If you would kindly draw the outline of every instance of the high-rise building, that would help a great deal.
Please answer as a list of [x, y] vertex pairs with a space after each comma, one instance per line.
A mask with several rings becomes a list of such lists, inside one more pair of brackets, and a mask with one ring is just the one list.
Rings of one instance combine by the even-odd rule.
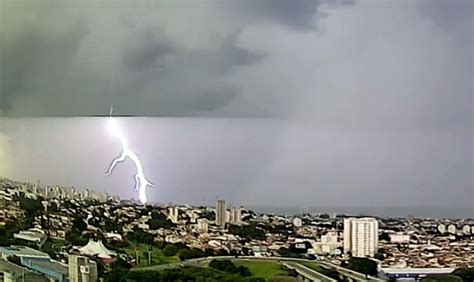
[[88, 189], [87, 189], [83, 191], [82, 196], [83, 199], [88, 199], [90, 197], [90, 193]]
[[337, 244], [338, 242], [338, 235], [337, 233], [334, 229], [328, 232], [324, 235], [321, 236], [321, 243], [326, 244]]
[[225, 221], [226, 223], [231, 222], [231, 211], [227, 209], [226, 208], [225, 217]]
[[337, 231], [333, 229], [333, 230], [329, 231], [324, 235], [321, 236], [320, 242], [316, 242], [312, 244], [314, 250], [316, 254], [336, 254], [338, 249], [341, 245], [341, 244], [338, 240], [338, 236]]
[[302, 226], [302, 220], [300, 218], [296, 217], [293, 219], [293, 225], [298, 228]]
[[168, 218], [174, 223], [178, 223], [179, 217], [179, 211], [177, 207], [175, 206], [173, 206], [168, 208]]
[[227, 214], [226, 205], [224, 200], [218, 200], [216, 206], [216, 225], [223, 228], [224, 226], [225, 228], [225, 224], [227, 221]]
[[199, 218], [201, 219], [197, 219], [198, 231], [201, 233], [207, 233], [208, 231], [208, 222], [206, 218]]
[[241, 218], [242, 208], [240, 207], [232, 207], [230, 213], [230, 221], [232, 224], [239, 225], [242, 223]]
[[443, 224], [439, 224], [437, 228], [440, 233], [443, 234], [446, 232], [446, 226]]
[[453, 224], [452, 224], [448, 226], [448, 232], [451, 234], [456, 234], [456, 226]]
[[69, 273], [69, 282], [92, 282], [97, 281], [98, 277], [97, 272], [97, 266], [96, 262], [88, 258], [83, 256], [73, 255], [68, 255]]
[[373, 257], [377, 251], [378, 239], [378, 221], [373, 218], [348, 218], [344, 220], [344, 253], [351, 252], [352, 256], [357, 257]]

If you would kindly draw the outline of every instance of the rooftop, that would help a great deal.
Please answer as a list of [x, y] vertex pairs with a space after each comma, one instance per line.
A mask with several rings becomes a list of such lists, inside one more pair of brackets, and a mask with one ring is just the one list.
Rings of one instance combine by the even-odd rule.
[[68, 273], [68, 266], [56, 261], [52, 260], [50, 261], [37, 261], [33, 262], [33, 264], [49, 270], [52, 271], [61, 273], [67, 275]]
[[381, 268], [383, 269], [379, 269], [385, 273], [394, 274], [446, 274], [451, 273], [456, 269], [454, 268]]
[[6, 247], [0, 247], [0, 253], [8, 256], [11, 255], [15, 255], [19, 257], [37, 257], [50, 258], [50, 256], [46, 253], [37, 250], [29, 247], [24, 246], [12, 245], [14, 246]]

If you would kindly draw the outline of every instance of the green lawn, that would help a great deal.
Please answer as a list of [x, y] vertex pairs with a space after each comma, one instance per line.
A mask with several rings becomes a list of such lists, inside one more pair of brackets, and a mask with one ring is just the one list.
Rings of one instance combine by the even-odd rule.
[[301, 264], [309, 268], [321, 273], [324, 272], [324, 268], [323, 270], [318, 264], [310, 262], [298, 262]]
[[267, 280], [274, 278], [288, 275], [287, 271], [283, 269], [281, 265], [276, 262], [260, 261], [253, 261], [235, 260], [235, 264], [239, 266], [242, 265], [248, 267], [252, 275], [252, 276], [265, 278]]
[[179, 258], [177, 256], [169, 257], [165, 256], [159, 248], [155, 246], [153, 246], [151, 254], [151, 264], [148, 264], [148, 257], [147, 248], [151, 246], [146, 244], [140, 243], [133, 243], [128, 247], [123, 249], [127, 254], [132, 256], [136, 258], [135, 248], [138, 247], [138, 251], [139, 261], [138, 267], [143, 267], [153, 265], [165, 264], [170, 263], [179, 262]]

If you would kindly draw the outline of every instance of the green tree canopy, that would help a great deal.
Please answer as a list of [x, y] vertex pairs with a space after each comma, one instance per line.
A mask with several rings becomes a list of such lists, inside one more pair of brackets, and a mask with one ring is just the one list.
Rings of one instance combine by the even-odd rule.
[[453, 274], [459, 277], [464, 281], [468, 281], [470, 282], [474, 281], [474, 267], [469, 267], [471, 268], [465, 267], [467, 268], [459, 268], [454, 271]]
[[374, 276], [378, 274], [377, 267], [377, 263], [374, 261], [368, 258], [364, 258], [352, 257], [349, 261], [348, 268], [355, 271], [368, 275]]
[[167, 256], [172, 256], [176, 255], [179, 249], [178, 248], [178, 247], [173, 244], [167, 244], [162, 250], [164, 255]]
[[229, 228], [229, 233], [236, 235], [237, 235], [248, 240], [254, 240], [252, 239], [259, 240], [265, 240], [266, 236], [265, 231], [261, 228], [255, 225], [248, 225], [242, 226], [234, 225], [230, 225]]
[[172, 223], [171, 220], [167, 219], [157, 218], [153, 219], [153, 218], [146, 223], [149, 225], [150, 229], [155, 230], [160, 228], [169, 229], [176, 226]]
[[421, 280], [423, 282], [461, 282], [464, 280], [459, 277], [454, 275], [445, 275], [441, 276], [437, 275], [438, 276], [430, 276], [426, 277]]

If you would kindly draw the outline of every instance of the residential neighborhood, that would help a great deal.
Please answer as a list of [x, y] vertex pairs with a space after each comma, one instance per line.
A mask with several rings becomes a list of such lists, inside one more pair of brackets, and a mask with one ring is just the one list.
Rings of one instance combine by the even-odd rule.
[[[27, 275], [39, 280], [46, 278], [55, 281], [79, 281], [75, 277], [87, 275], [89, 281], [102, 280], [118, 261], [123, 262], [133, 269], [170, 264], [191, 259], [214, 257], [250, 257], [270, 260], [277, 258], [294, 258], [325, 265], [327, 269], [335, 271], [338, 267], [349, 267], [348, 261], [358, 258], [367, 258], [375, 264], [379, 276], [406, 275], [415, 270], [420, 277], [434, 274], [447, 275], [459, 268], [472, 268], [474, 264], [474, 219], [462, 219], [393, 218], [335, 214], [309, 214], [291, 215], [259, 214], [240, 206], [229, 205], [223, 200], [219, 200], [215, 206], [167, 205], [142, 205], [133, 201], [122, 200], [114, 196], [86, 190], [80, 192], [70, 187], [51, 187], [0, 179], [1, 248], [3, 281], [17, 281], [15, 277]], [[361, 237], [357, 230], [366, 230]], [[345, 277], [340, 271], [335, 277]]]

